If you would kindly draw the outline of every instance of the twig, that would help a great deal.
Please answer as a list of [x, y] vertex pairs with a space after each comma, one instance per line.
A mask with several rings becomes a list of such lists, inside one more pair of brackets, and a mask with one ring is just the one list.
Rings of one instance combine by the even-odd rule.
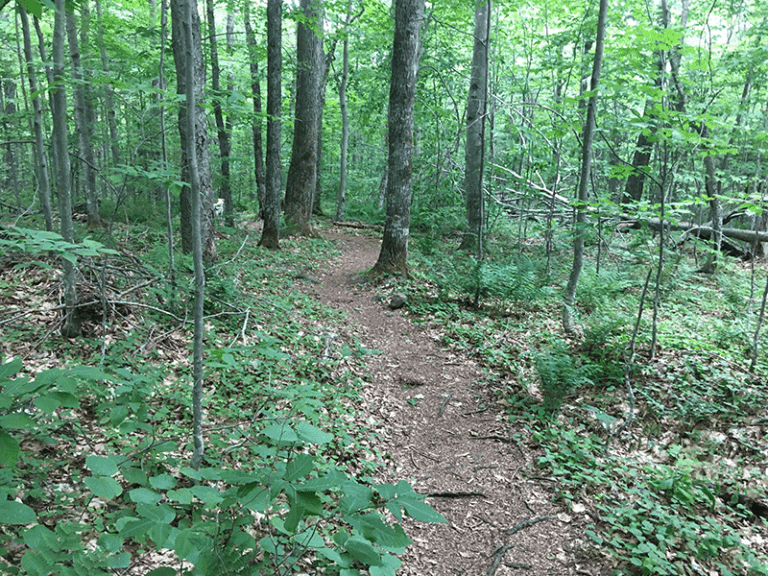
[[500, 564], [503, 557], [510, 548], [512, 548], [512, 545], [504, 545], [497, 549], [494, 553], [494, 559], [490, 567], [487, 572], [487, 576], [493, 576], [496, 572]]
[[542, 521], [548, 520], [557, 518], [553, 515], [549, 515], [547, 516], [542, 516], [522, 521], [517, 524], [504, 532], [504, 535], [510, 536], [523, 529], [534, 525]]
[[503, 564], [507, 567], [517, 569], [524, 569], [528, 570], [532, 569], [532, 566], [527, 564], [514, 562], [506, 562]]
[[472, 437], [472, 439], [477, 440], [492, 440], [499, 441], [503, 443], [512, 443], [512, 440], [498, 435], [490, 435], [488, 436], [482, 436]]
[[441, 406], [438, 413], [438, 417], [442, 416], [442, 414], [447, 404], [450, 400], [452, 398], [453, 394], [449, 394], [444, 401]]
[[433, 492], [425, 494], [426, 497], [453, 498], [457, 499], [460, 498], [469, 498], [480, 497], [484, 498], [487, 496], [485, 494], [477, 491], [473, 492], [444, 492]]
[[250, 235], [246, 235], [245, 238], [242, 243], [235, 255], [228, 261], [224, 263], [224, 265], [229, 264], [236, 260], [242, 251]]
[[488, 407], [483, 408], [468, 412], [465, 412], [460, 415], [464, 416], [468, 416], [484, 412], [488, 410]]

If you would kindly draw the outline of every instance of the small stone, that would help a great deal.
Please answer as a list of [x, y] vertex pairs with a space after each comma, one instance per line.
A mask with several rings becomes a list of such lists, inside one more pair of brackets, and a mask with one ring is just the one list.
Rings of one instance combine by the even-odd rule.
[[392, 295], [388, 307], [392, 310], [400, 309], [407, 304], [407, 296], [402, 293], [396, 293]]

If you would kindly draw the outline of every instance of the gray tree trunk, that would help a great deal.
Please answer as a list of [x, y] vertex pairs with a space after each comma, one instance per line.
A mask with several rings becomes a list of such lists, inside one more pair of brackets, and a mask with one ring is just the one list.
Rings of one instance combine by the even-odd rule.
[[579, 206], [577, 210], [573, 248], [573, 260], [571, 272], [565, 291], [562, 311], [563, 327], [566, 334], [573, 334], [576, 330], [573, 317], [573, 309], [578, 281], [583, 265], [584, 244], [588, 194], [592, 159], [592, 148], [596, 118], [597, 93], [604, 50], [604, 46], [607, 24], [607, 0], [600, 0], [596, 43], [590, 89], [592, 93], [589, 99], [586, 122], [583, 135], [581, 168], [578, 193]]
[[[104, 102], [106, 115], [108, 122], [110, 141], [110, 148], [113, 166], [118, 166], [120, 163], [120, 148], [116, 118], [114, 90], [112, 84], [108, 82], [105, 86]], [[109, 60], [106, 50], [106, 44], [103, 37], [104, 26], [102, 16], [102, 7], [100, 1], [96, 0], [97, 17], [99, 21], [97, 33], [103, 72], [107, 77], [109, 74]], [[163, 90], [166, 84], [161, 81], [160, 85]]]
[[414, 106], [420, 48], [420, 32], [424, 16], [425, 0], [397, 0], [395, 10], [395, 28], [393, 45], [389, 103], [388, 125], [389, 141], [388, 177], [386, 193], [386, 217], [380, 254], [372, 272], [376, 274], [392, 272], [408, 275], [407, 257], [412, 193], [413, 157]]
[[301, 0], [301, 8], [307, 23], [299, 22], [297, 26], [297, 46], [296, 107], [292, 153], [286, 184], [285, 207], [286, 223], [291, 233], [302, 235], [312, 235], [311, 220], [316, 181], [318, 128], [320, 107], [319, 92], [324, 65], [321, 37], [314, 32], [322, 30], [321, 4], [320, 0]]
[[23, 42], [27, 71], [28, 81], [32, 97], [33, 111], [33, 128], [35, 140], [34, 154], [36, 179], [37, 179], [38, 195], [45, 221], [46, 231], [53, 231], [53, 223], [50, 198], [50, 186], [48, 170], [48, 161], [44, 145], [45, 141], [43, 133], [41, 107], [38, 89], [37, 79], [31, 44], [31, 37], [28, 18], [26, 11], [23, 7], [19, 5], [19, 12], [22, 26]]
[[[171, 0], [172, 40], [177, 81], [177, 94], [186, 95], [188, 78], [191, 76], [193, 84], [191, 90], [195, 96], [195, 117], [194, 147], [199, 178], [199, 190], [201, 205], [201, 237], [204, 261], [211, 262], [216, 259], [213, 213], [214, 193], [212, 183], [209, 154], [209, 140], [205, 110], [201, 105], [201, 101], [205, 86], [206, 73], [202, 54], [200, 21], [198, 13], [196, 0]], [[181, 190], [181, 225], [182, 251], [188, 254], [192, 252], [194, 239], [193, 226], [192, 201], [190, 188], [186, 186]], [[182, 181], [191, 183], [188, 152], [191, 148], [187, 144], [188, 134], [186, 118], [186, 104], [181, 104], [179, 111], [179, 130], [182, 152]], [[192, 51], [192, 64], [191, 75], [187, 74], [187, 66], [184, 23], [187, 5], [189, 1], [192, 18], [192, 46], [188, 48]]]
[[[75, 85], [73, 90], [74, 104], [74, 117], [77, 130], [79, 152], [81, 160], [83, 190], [85, 195], [87, 208], [88, 228], [94, 228], [100, 226], [99, 206], [96, 188], [96, 175], [92, 140], [95, 124], [95, 114], [93, 108], [93, 98], [90, 88], [90, 84], [83, 71], [75, 16], [74, 12], [68, 12], [66, 16], [68, 43], [73, 70], [73, 77]], [[86, 45], [87, 40], [88, 14], [88, 4], [85, 0], [81, 5], [81, 34], [83, 38], [82, 45]]]
[[484, 210], [483, 173], [485, 142], [485, 120], [487, 104], [490, 4], [490, 0], [476, 6], [475, 13], [474, 44], [466, 118], [465, 175], [465, 193], [467, 228], [460, 248], [466, 250], [475, 249], [478, 260], [482, 258], [482, 235]]
[[347, 9], [347, 13], [344, 32], [342, 76], [339, 88], [339, 101], [342, 120], [342, 134], [340, 150], [340, 181], [337, 196], [335, 220], [340, 222], [344, 220], [345, 214], [346, 194], [347, 172], [347, 158], [349, 139], [349, 127], [348, 110], [346, 96], [346, 92], [349, 74], [349, 29], [352, 18], [351, 10], [352, 6], [352, 0], [348, 0]]
[[228, 225], [233, 227], [233, 206], [231, 188], [231, 182], [230, 157], [231, 149], [230, 134], [225, 123], [221, 102], [223, 98], [221, 93], [220, 80], [220, 71], [213, 0], [206, 0], [212, 80], [213, 104], [214, 114], [217, 130], [220, 159], [220, 167], [221, 177], [218, 196], [224, 200], [224, 211]]
[[[257, 44], [250, 20], [250, 2], [245, 2], [244, 7], [244, 14], [246, 37], [246, 41], [249, 48], [249, 57], [253, 106], [255, 118], [252, 127], [253, 140], [254, 172], [257, 190], [257, 197], [259, 208], [259, 215], [261, 219], [265, 219], [264, 215], [266, 199], [266, 177], [264, 163], [264, 156], [262, 136], [262, 104], [257, 51], [256, 50]], [[279, 20], [277, 25], [282, 26]]]
[[279, 249], [279, 221], [282, 185], [281, 148], [281, 108], [282, 92], [281, 88], [282, 54], [281, 40], [282, 26], [282, 0], [268, 0], [267, 9], [267, 28], [268, 44], [267, 48], [268, 66], [267, 91], [267, 138], [265, 188], [263, 211], [264, 224], [259, 245], [272, 249]]
[[[65, 241], [74, 242], [74, 234], [71, 209], [70, 184], [70, 166], [67, 144], [68, 140], [67, 117], [66, 88], [64, 68], [64, 59], [66, 31], [66, 0], [56, 0], [52, 49], [52, 59], [53, 63], [52, 82], [50, 87], [52, 111], [52, 137], [55, 143], [54, 150], [55, 177], [61, 224], [61, 235]], [[64, 312], [61, 333], [64, 338], [73, 338], [80, 335], [80, 321], [76, 308], [76, 281], [74, 264], [67, 259], [62, 259], [63, 272]]]
[[[192, 426], [193, 450], [190, 464], [192, 468], [199, 469], [204, 455], [205, 445], [202, 429], [203, 353], [205, 276], [203, 253], [201, 205], [202, 195], [200, 189], [201, 175], [198, 169], [198, 156], [196, 132], [199, 122], [194, 90], [188, 90], [186, 94], [185, 117], [179, 120], [185, 124], [187, 156], [188, 160], [187, 167], [191, 188], [194, 275], [195, 281], [193, 359], [193, 422]], [[199, 43], [195, 46], [194, 34], [196, 19], [198, 33], [199, 29], [196, 0], [173, 0], [178, 7], [174, 15], [174, 28], [180, 27], [178, 39], [183, 43], [185, 86], [195, 86], [196, 50], [200, 47]]]

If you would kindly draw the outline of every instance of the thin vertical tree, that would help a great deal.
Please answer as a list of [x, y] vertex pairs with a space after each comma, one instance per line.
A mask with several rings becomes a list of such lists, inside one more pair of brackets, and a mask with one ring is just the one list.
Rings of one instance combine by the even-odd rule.
[[487, 106], [488, 70], [491, 2], [488, 0], [477, 5], [475, 12], [474, 45], [470, 79], [470, 85], [466, 111], [465, 182], [465, 192], [467, 227], [460, 248], [466, 250], [475, 249], [477, 261], [482, 259], [482, 242], [484, 211], [483, 176], [484, 166], [486, 112]]
[[291, 233], [302, 235], [313, 235], [311, 220], [316, 182], [318, 129], [320, 106], [319, 92], [324, 66], [321, 36], [322, 31], [321, 0], [301, 0], [302, 19], [297, 26], [297, 65], [294, 133], [291, 159], [286, 183], [285, 206], [286, 223]]
[[282, 0], [267, 0], [267, 56], [268, 60], [267, 81], [267, 136], [265, 189], [263, 211], [264, 224], [259, 245], [271, 249], [279, 249], [279, 222], [282, 185], [281, 152], [281, 112], [282, 91], [281, 87], [282, 67]]
[[425, 8], [425, 0], [397, 0], [395, 8], [395, 27], [392, 56], [392, 67], [390, 83], [388, 122], [388, 175], [386, 191], [386, 217], [380, 253], [371, 274], [393, 273], [409, 274], [407, 261], [412, 192], [414, 142], [413, 138], [415, 98], [419, 57], [421, 45], [420, 34]]
[[[201, 204], [201, 229], [204, 259], [209, 262], [216, 260], [213, 214], [214, 191], [212, 183], [209, 153], [209, 140], [205, 110], [201, 102], [205, 87], [206, 75], [202, 52], [200, 19], [198, 13], [196, 0], [171, 0], [172, 40], [177, 82], [177, 94], [185, 95], [189, 90], [195, 93], [195, 107], [194, 111], [195, 126], [193, 148], [187, 146], [189, 135], [187, 128], [187, 112], [185, 103], [179, 107], [179, 131], [182, 148], [182, 180], [190, 183], [190, 159], [187, 154], [191, 148], [195, 151], [197, 168], [199, 177], [199, 189]], [[181, 235], [183, 252], [188, 254], [193, 251], [193, 223], [191, 189], [186, 185], [181, 192]], [[189, 48], [192, 54], [192, 60], [187, 61], [184, 35], [186, 34], [183, 25], [187, 8], [186, 2], [190, 2], [192, 21], [191, 30], [192, 44]], [[191, 64], [191, 76], [187, 72], [186, 67]], [[187, 86], [190, 76], [193, 84]]]
[[599, 82], [604, 51], [604, 47], [607, 24], [607, 0], [600, 0], [594, 58], [590, 86], [591, 94], [587, 108], [587, 116], [583, 133], [580, 177], [577, 196], [578, 204], [575, 225], [573, 247], [573, 263], [564, 295], [562, 310], [562, 317], [564, 330], [568, 335], [576, 332], [573, 314], [573, 310], [578, 283], [583, 264], [588, 195], [593, 151], [593, 143], [596, 115]]
[[35, 171], [37, 183], [38, 196], [43, 213], [47, 232], [53, 230], [53, 223], [50, 198], [50, 184], [48, 170], [48, 161], [45, 149], [45, 140], [43, 132], [41, 107], [36, 72], [31, 43], [31, 38], [28, 15], [25, 8], [19, 4], [18, 8], [22, 29], [24, 52], [27, 68], [27, 78], [29, 85], [33, 108], [33, 116], [32, 123], [35, 141], [34, 150]]
[[[50, 87], [52, 115], [52, 136], [54, 143], [55, 182], [60, 216], [61, 235], [66, 242], [74, 242], [74, 233], [71, 209], [70, 182], [70, 166], [67, 143], [68, 139], [66, 89], [64, 66], [64, 58], [66, 38], [66, 0], [55, 0], [55, 11], [52, 50], [52, 82]], [[63, 273], [64, 311], [61, 333], [64, 338], [73, 338], [80, 335], [80, 320], [77, 313], [76, 304], [77, 297], [76, 288], [75, 265], [68, 259], [62, 259]]]
[[206, 8], [208, 24], [209, 42], [211, 69], [211, 79], [213, 98], [213, 109], [217, 130], [220, 160], [220, 172], [221, 176], [219, 188], [219, 195], [224, 201], [224, 212], [229, 226], [234, 226], [232, 201], [230, 160], [231, 148], [230, 135], [225, 122], [222, 105], [223, 97], [220, 84], [220, 71], [214, 7], [214, 0], [206, 0]]
[[95, 114], [93, 106], [93, 96], [90, 82], [84, 71], [81, 54], [81, 47], [85, 50], [88, 40], [87, 33], [89, 16], [88, 1], [84, 0], [80, 5], [81, 15], [81, 27], [79, 39], [76, 20], [74, 12], [67, 12], [66, 23], [73, 77], [75, 85], [73, 90], [75, 127], [77, 128], [78, 144], [81, 168], [83, 176], [82, 181], [87, 209], [87, 223], [89, 228], [99, 227], [101, 223], [96, 186], [96, 170], [92, 143], [95, 125]]
[[[249, 59], [253, 108], [254, 112], [254, 119], [252, 124], [254, 169], [254, 173], [257, 191], [257, 199], [259, 207], [259, 215], [261, 219], [265, 219], [264, 212], [265, 208], [266, 182], [262, 134], [262, 103], [256, 38], [251, 24], [250, 13], [250, 2], [244, 2], [244, 23], [246, 35], [246, 40], [249, 50]], [[281, 26], [280, 19], [276, 25]]]

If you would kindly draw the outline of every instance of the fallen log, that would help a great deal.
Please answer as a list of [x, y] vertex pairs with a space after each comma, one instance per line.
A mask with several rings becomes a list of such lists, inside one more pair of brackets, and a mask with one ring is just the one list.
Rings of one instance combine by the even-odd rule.
[[[711, 238], [714, 233], [714, 229], [708, 226], [702, 226], [686, 222], [680, 222], [676, 223], [664, 221], [664, 230], [671, 230], [684, 231], [688, 233], [687, 235], [707, 239]], [[763, 232], [733, 228], [722, 228], [722, 235], [727, 238], [745, 242], [768, 242], [768, 232]], [[633, 228], [638, 228], [644, 224], [656, 232], [662, 230], [662, 222], [659, 218], [639, 219], [630, 219], [622, 220], [619, 226]]]

